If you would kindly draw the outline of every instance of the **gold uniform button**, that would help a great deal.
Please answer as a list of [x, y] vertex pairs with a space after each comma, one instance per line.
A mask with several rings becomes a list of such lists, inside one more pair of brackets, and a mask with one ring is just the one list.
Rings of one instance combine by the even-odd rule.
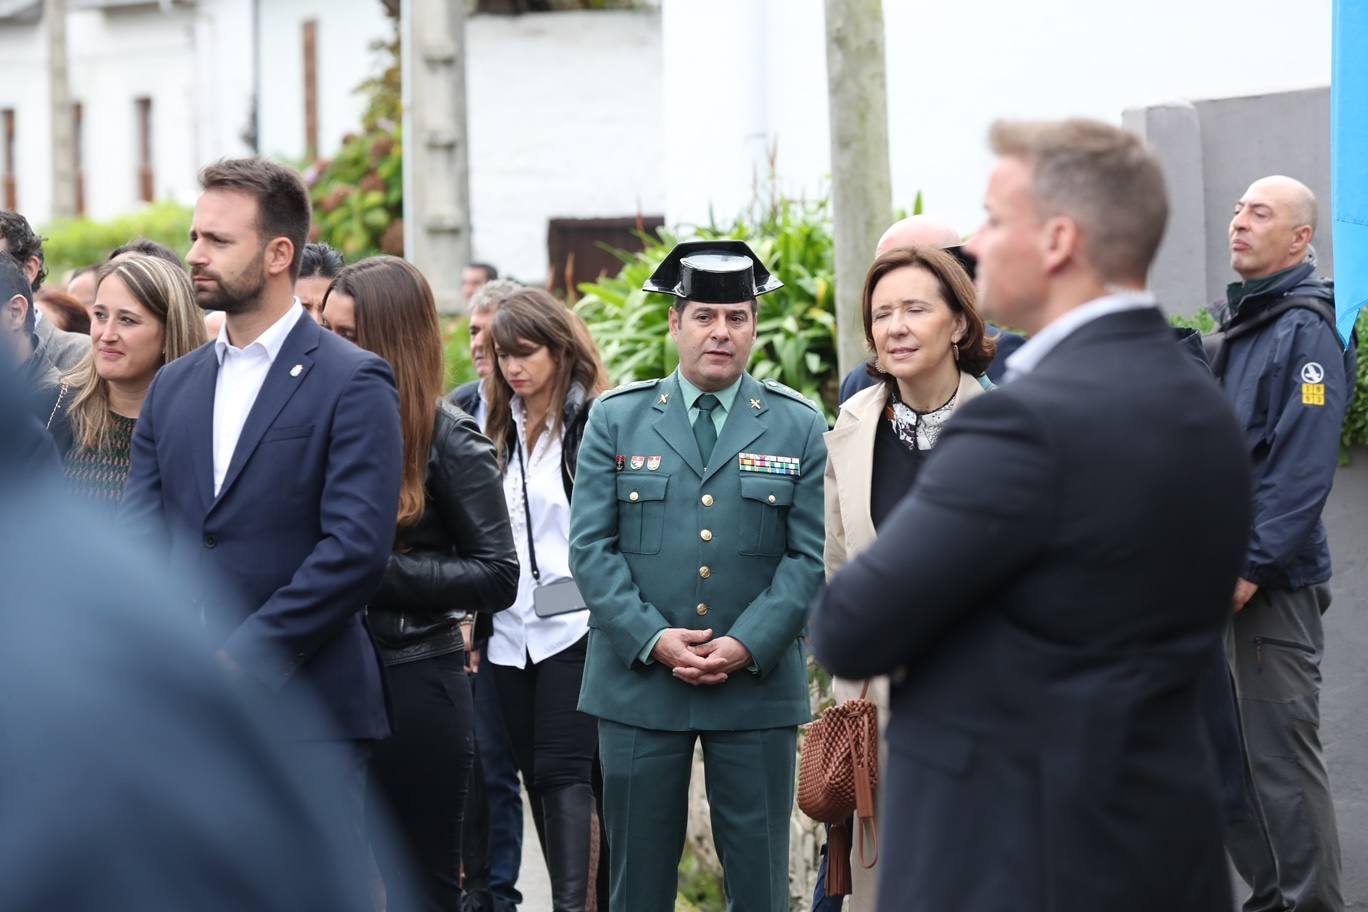
[[631, 502], [635, 502], [639, 501], [640, 497], [639, 493], [636, 491], [632, 491], [629, 495], [629, 499]]
[[696, 608], [696, 611], [699, 616], [706, 616], [709, 611], [709, 606], [705, 603], [699, 603]]
[[777, 500], [775, 494], [770, 494], [767, 499], [769, 504], [776, 504]]
[[711, 574], [711, 570], [708, 566], [704, 565], [699, 568], [699, 574], [701, 578], [705, 579], [709, 578]]
[[713, 496], [710, 494], [704, 494], [701, 498], [702, 505], [706, 507], [711, 507], [715, 503]]
[[707, 542], [711, 541], [713, 537], [713, 533], [707, 529], [703, 529], [700, 533], [700, 537], [703, 541]]

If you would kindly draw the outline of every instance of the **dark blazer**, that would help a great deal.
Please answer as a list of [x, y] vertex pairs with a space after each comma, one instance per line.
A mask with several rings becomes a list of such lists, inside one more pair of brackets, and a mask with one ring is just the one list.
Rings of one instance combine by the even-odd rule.
[[394, 380], [388, 364], [301, 317], [273, 363], [245, 423], [219, 495], [213, 493], [213, 405], [219, 364], [212, 343], [162, 368], [146, 395], [132, 444], [132, 466], [120, 512], [135, 537], [150, 539], [168, 550], [173, 568], [202, 583], [196, 607], [209, 633], [251, 678], [287, 699], [297, 689], [312, 691], [328, 712], [295, 733], [302, 739], [370, 739], [390, 733], [379, 660], [362, 618], [363, 607], [380, 582], [394, 540], [402, 466], [402, 438]]
[[482, 380], [476, 379], [462, 384], [454, 389], [448, 396], [448, 401], [472, 416], [476, 415], [479, 404], [479, 387]]
[[1201, 736], [1198, 685], [1223, 634], [1250, 527], [1250, 474], [1238, 427], [1219, 389], [1178, 346], [1157, 308], [1107, 315], [1076, 330], [1026, 375], [966, 405], [949, 425], [911, 491], [871, 547], [837, 575], [814, 607], [811, 624], [814, 653], [834, 674], [853, 679], [892, 672], [889, 767], [883, 787], [881, 909], [1137, 912], [1231, 909], [1215, 771], [1208, 740]]

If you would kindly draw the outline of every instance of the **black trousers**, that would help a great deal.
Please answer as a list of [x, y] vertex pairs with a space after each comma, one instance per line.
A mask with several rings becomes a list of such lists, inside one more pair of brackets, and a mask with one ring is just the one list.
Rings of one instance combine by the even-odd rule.
[[587, 635], [574, 644], [536, 664], [529, 660], [523, 669], [488, 663], [496, 676], [496, 687], [514, 757], [529, 789], [543, 794], [572, 784], [592, 783], [594, 761], [597, 749], [597, 719], [577, 709], [587, 645]]
[[391, 666], [386, 669], [395, 718], [394, 736], [376, 745], [371, 764], [372, 799], [370, 828], [373, 851], [385, 882], [389, 912], [458, 912], [461, 905], [460, 869], [462, 824], [467, 782], [474, 753], [474, 727], [471, 694], [464, 667], [464, 652], [459, 652]]

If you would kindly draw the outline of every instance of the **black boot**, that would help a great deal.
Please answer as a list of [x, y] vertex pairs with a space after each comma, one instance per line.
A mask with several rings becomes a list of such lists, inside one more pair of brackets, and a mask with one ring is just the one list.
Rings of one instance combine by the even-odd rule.
[[586, 912], [591, 881], [591, 868], [597, 823], [594, 794], [590, 783], [568, 785], [541, 794], [547, 865], [551, 883], [553, 912]]

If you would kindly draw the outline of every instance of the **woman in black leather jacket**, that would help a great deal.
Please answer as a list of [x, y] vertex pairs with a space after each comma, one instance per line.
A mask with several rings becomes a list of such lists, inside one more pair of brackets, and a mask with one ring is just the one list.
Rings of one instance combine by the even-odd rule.
[[369, 604], [366, 617], [385, 666], [395, 723], [393, 737], [377, 745], [371, 763], [372, 809], [389, 809], [397, 839], [386, 839], [383, 826], [372, 826], [372, 844], [383, 876], [390, 911], [460, 909], [459, 866], [463, 805], [474, 752], [472, 707], [460, 621], [474, 612], [492, 613], [511, 605], [517, 590], [519, 570], [494, 449], [472, 419], [442, 399], [442, 350], [434, 299], [425, 278], [405, 260], [377, 256], [342, 269], [325, 295], [324, 326], [388, 360], [395, 372], [404, 434], [405, 464], [396, 544], [382, 582]]

